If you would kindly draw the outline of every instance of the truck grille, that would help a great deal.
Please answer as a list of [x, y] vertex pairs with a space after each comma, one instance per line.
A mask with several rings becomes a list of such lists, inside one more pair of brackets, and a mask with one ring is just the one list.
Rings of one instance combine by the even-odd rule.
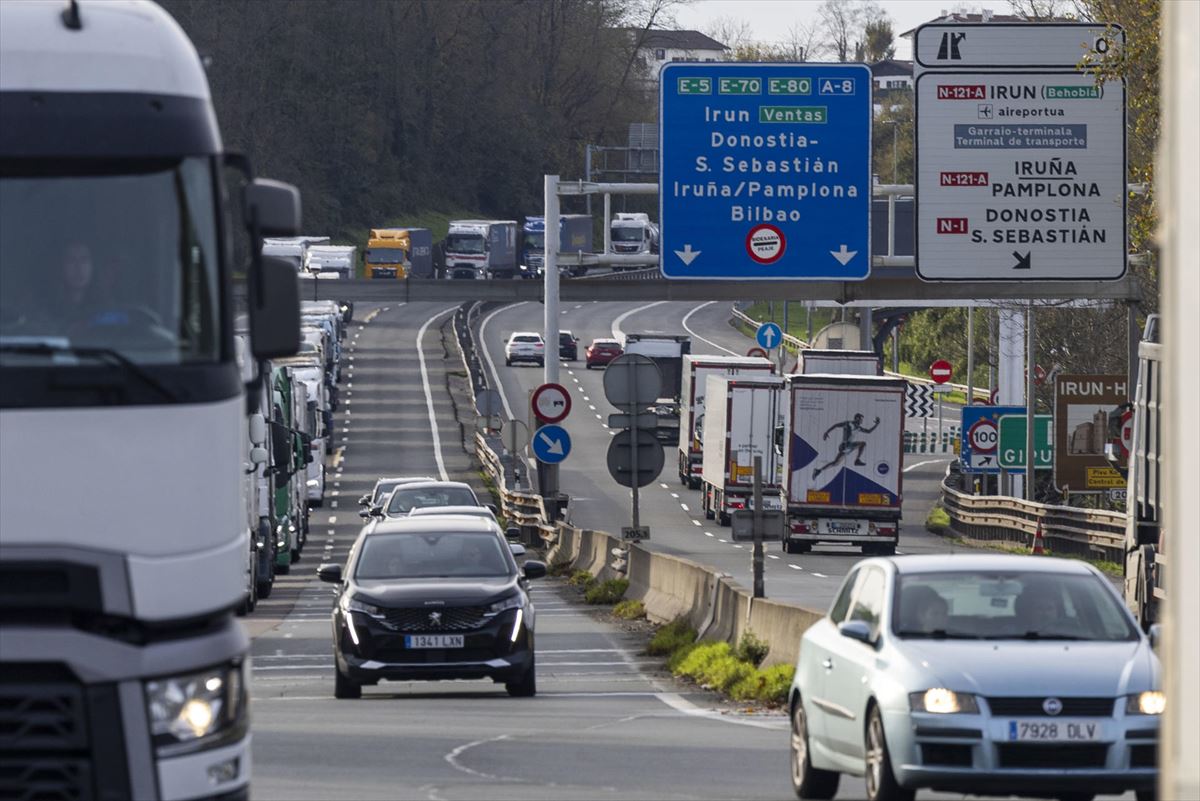
[[[26, 669], [20, 681], [0, 677], [0, 798], [4, 801], [78, 801], [95, 798], [124, 798], [130, 795], [123, 731], [120, 722], [120, 706], [115, 685], [86, 686], [67, 680], [36, 682], [31, 680]], [[49, 667], [45, 672], [51, 674], [60, 672]]]
[[[1049, 717], [1042, 706], [1047, 697], [988, 697], [987, 701], [993, 716], [1014, 716]], [[1056, 717], [1108, 717], [1113, 715], [1115, 699], [1100, 697], [1060, 697], [1062, 708]]]
[[486, 609], [481, 607], [424, 608], [390, 609], [385, 612], [387, 625], [395, 630], [412, 633], [469, 631], [479, 629], [491, 619], [484, 616]]

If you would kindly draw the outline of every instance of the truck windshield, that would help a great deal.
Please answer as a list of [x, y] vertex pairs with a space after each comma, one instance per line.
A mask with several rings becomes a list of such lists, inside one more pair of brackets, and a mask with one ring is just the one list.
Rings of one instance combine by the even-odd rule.
[[525, 234], [525, 242], [526, 250], [544, 250], [544, 233], [529, 233]]
[[445, 246], [446, 252], [454, 253], [477, 254], [483, 254], [485, 251], [484, 241], [483, 237], [479, 235], [461, 234], [451, 234], [446, 237]]
[[398, 264], [404, 262], [405, 258], [405, 249], [398, 247], [393, 248], [383, 247], [375, 247], [367, 250], [365, 256], [367, 263], [374, 264]]
[[171, 159], [123, 160], [0, 159], [0, 356], [3, 365], [75, 364], [62, 356], [70, 351], [91, 348], [113, 352], [133, 364], [178, 364], [216, 361], [220, 358], [217, 223], [212, 165], [208, 156]]
[[639, 242], [643, 241], [643, 232], [641, 228], [625, 227], [614, 227], [611, 232], [611, 237], [613, 241], [628, 242]]

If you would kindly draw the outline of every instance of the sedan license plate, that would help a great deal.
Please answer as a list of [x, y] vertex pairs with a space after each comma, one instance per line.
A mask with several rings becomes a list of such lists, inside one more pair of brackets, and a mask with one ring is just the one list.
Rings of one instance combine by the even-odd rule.
[[1094, 742], [1102, 737], [1102, 725], [1096, 721], [1077, 721], [1011, 720], [1008, 725], [1008, 740], [1015, 742]]
[[439, 649], [464, 648], [464, 635], [405, 635], [405, 647], [411, 649]]

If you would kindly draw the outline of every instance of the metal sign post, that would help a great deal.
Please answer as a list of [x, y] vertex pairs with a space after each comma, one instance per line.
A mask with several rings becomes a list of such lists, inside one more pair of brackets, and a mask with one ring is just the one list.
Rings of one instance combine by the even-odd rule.
[[1034, 437], [1036, 410], [1035, 383], [1036, 379], [1035, 370], [1036, 361], [1035, 352], [1035, 323], [1033, 306], [1029, 305], [1026, 314], [1026, 333], [1027, 347], [1026, 370], [1026, 398], [1027, 418], [1025, 448], [1025, 500], [1035, 501], [1035, 471]]
[[753, 531], [754, 538], [752, 563], [753, 571], [753, 598], [765, 598], [764, 555], [763, 541], [764, 535], [762, 485], [762, 455], [755, 455], [753, 465], [753, 512], [754, 516]]

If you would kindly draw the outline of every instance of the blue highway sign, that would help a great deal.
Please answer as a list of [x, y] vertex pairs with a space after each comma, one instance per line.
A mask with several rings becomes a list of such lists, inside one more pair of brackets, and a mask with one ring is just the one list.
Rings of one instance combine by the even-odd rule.
[[782, 340], [782, 331], [780, 326], [773, 322], [765, 322], [758, 327], [756, 334], [756, 340], [761, 347], [767, 350], [771, 350], [779, 346]]
[[982, 406], [974, 405], [962, 408], [960, 459], [964, 472], [995, 474], [1001, 473], [999, 461], [999, 418], [1005, 415], [1025, 415], [1025, 406]]
[[673, 63], [667, 64], [660, 73], [660, 172], [661, 272], [667, 278], [730, 280], [862, 280], [870, 274], [870, 251], [872, 83], [870, 68], [860, 64]]
[[563, 462], [569, 454], [571, 449], [571, 442], [569, 434], [562, 426], [551, 424], [538, 428], [533, 437], [532, 446], [535, 457], [540, 461], [547, 464], [557, 464]]

